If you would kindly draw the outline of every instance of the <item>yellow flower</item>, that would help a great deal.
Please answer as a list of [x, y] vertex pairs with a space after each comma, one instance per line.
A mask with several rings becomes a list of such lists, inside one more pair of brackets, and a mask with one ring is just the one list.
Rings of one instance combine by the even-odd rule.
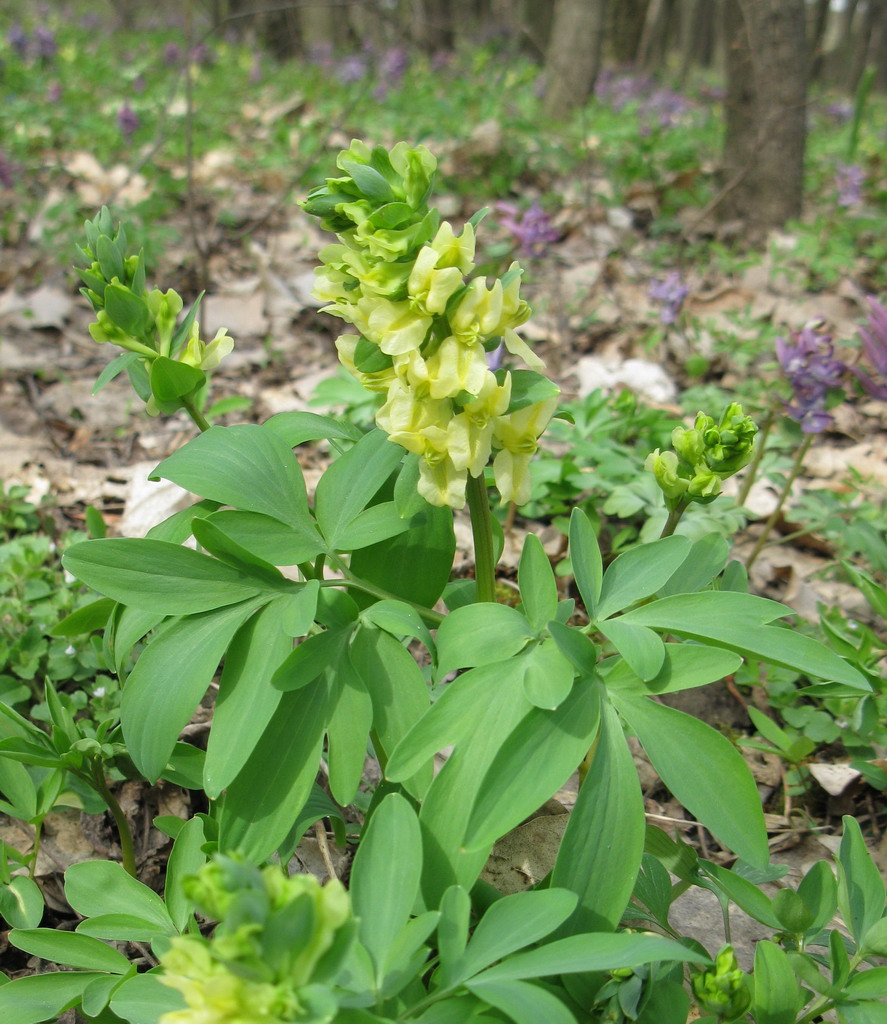
[[368, 390], [382, 393], [386, 392], [397, 375], [394, 366], [370, 373], [366, 373], [358, 370], [354, 362], [354, 354], [361, 336], [349, 334], [338, 336], [335, 343], [340, 361], [345, 368]]
[[432, 323], [432, 317], [420, 314], [413, 310], [409, 301], [393, 302], [384, 298], [366, 297], [358, 301], [353, 321], [365, 337], [377, 344], [385, 354], [396, 355], [420, 348]]
[[427, 244], [419, 252], [407, 282], [408, 292], [415, 308], [420, 312], [428, 314], [443, 314], [449, 299], [462, 284], [462, 272], [456, 267], [438, 269], [436, 265], [440, 258], [440, 254]]
[[475, 396], [482, 388], [488, 372], [488, 368], [485, 351], [480, 343], [464, 344], [454, 336], [449, 336], [443, 340], [437, 350], [426, 361], [431, 398], [455, 397], [464, 391]]
[[529, 469], [531, 459], [538, 447], [538, 440], [557, 408], [558, 398], [554, 396], [545, 400], [496, 418], [494, 422], [494, 439], [503, 448], [494, 458], [494, 473], [496, 485], [500, 492], [502, 503], [513, 502], [521, 505], [529, 499], [531, 488]]
[[438, 427], [429, 427], [424, 432], [426, 449], [419, 461], [419, 479], [417, 487], [419, 494], [430, 504], [436, 506], [447, 506], [458, 509], [464, 508], [466, 500], [467, 471], [456, 468], [448, 453], [448, 432]]
[[199, 338], [199, 322], [192, 323], [188, 342], [178, 356], [179, 361], [203, 371], [208, 371], [216, 369], [223, 358], [231, 352], [234, 346], [234, 339], [227, 335], [227, 330], [223, 328], [219, 329], [211, 342], [205, 343]]
[[497, 279], [488, 290], [484, 280], [479, 278], [471, 281], [450, 317], [450, 323], [453, 334], [466, 343], [475, 342], [495, 334], [502, 318], [503, 300], [503, 289], [501, 281]]
[[438, 259], [435, 264], [441, 268], [455, 267], [459, 269], [463, 275], [469, 273], [474, 268], [475, 242], [475, 233], [471, 223], [466, 223], [461, 234], [456, 236], [450, 223], [445, 221], [440, 226], [435, 237], [429, 244], [432, 249], [438, 253]]
[[397, 379], [389, 388], [387, 401], [376, 414], [376, 424], [386, 432], [391, 440], [415, 454], [423, 454], [429, 449], [430, 437], [437, 438], [440, 430], [445, 436], [445, 428], [452, 415], [451, 403], [447, 400], [438, 400], [417, 397], [417, 392]]
[[499, 385], [494, 374], [487, 370], [487, 377], [476, 399], [463, 406], [462, 411], [451, 419], [448, 428], [448, 449], [450, 457], [456, 469], [465, 469], [473, 476], [479, 476], [489, 460], [493, 435], [493, 418], [505, 413], [510, 400], [511, 390], [511, 376], [507, 375], [503, 384]]

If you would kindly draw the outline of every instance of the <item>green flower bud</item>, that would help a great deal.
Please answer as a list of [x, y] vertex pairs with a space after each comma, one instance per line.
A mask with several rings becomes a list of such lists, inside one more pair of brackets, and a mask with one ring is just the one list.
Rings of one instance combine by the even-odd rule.
[[667, 506], [672, 509], [684, 498], [688, 487], [688, 481], [680, 476], [678, 456], [672, 451], [661, 452], [657, 449], [648, 455], [644, 465], [645, 470], [652, 472], [665, 497]]
[[713, 968], [694, 975], [692, 981], [694, 997], [702, 1010], [715, 1015], [724, 1022], [735, 1021], [745, 1013], [751, 1002], [751, 994], [747, 977], [739, 968], [732, 946], [726, 944], [718, 954]]
[[183, 308], [183, 299], [171, 288], [165, 294], [156, 288], [146, 295], [145, 300], [148, 308], [154, 319], [160, 343], [159, 351], [163, 355], [168, 355], [178, 316]]

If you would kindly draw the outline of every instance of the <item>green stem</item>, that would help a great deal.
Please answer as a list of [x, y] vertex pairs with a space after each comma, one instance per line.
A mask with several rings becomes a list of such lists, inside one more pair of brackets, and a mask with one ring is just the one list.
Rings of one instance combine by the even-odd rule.
[[182, 406], [192, 419], [202, 433], [209, 429], [211, 425], [206, 419], [197, 407], [195, 402], [192, 396], [186, 396], [182, 398]]
[[495, 564], [492, 531], [492, 519], [487, 489], [483, 473], [478, 476], [468, 475], [467, 492], [474, 546], [477, 601], [482, 602], [495, 602]]
[[122, 856], [123, 867], [132, 877], [137, 878], [137, 868], [132, 834], [125, 816], [119, 803], [108, 786], [104, 773], [103, 766], [99, 763], [93, 763], [90, 781], [107, 806], [113, 816], [118, 833]]
[[400, 596], [368, 582], [349, 575], [343, 579], [326, 579], [320, 581], [320, 587], [350, 587], [384, 600], [395, 600], [406, 604], [413, 608], [427, 623], [433, 626], [438, 625], [444, 621], [445, 615], [414, 602], [408, 600]]
[[667, 518], [660, 535], [660, 539], [673, 535], [678, 524], [683, 514], [689, 506], [690, 502], [686, 500], [682, 500], [675, 508], [669, 509]]
[[793, 484], [800, 473], [805, 458], [815, 435], [807, 434], [797, 452], [792, 469], [779, 496], [776, 507], [768, 518], [760, 535], [746, 562], [746, 569], [750, 570], [764, 546], [778, 519]]
[[770, 411], [759, 431], [754, 455], [746, 471], [741, 488], [736, 500], [737, 505], [744, 506], [756, 477], [766, 446], [770, 432], [775, 422], [774, 412]]

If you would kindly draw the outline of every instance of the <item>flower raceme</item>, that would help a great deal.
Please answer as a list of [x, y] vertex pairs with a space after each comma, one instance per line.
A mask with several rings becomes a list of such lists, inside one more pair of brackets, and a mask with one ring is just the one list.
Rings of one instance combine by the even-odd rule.
[[[391, 440], [419, 457], [419, 492], [431, 505], [464, 506], [468, 476], [479, 476], [494, 453], [494, 477], [503, 502], [526, 502], [530, 492], [529, 464], [540, 436], [556, 408], [556, 387], [535, 371], [543, 365], [514, 330], [529, 318], [530, 308], [520, 296], [521, 267], [516, 263], [492, 283], [470, 275], [474, 269], [476, 216], [458, 232], [426, 205], [437, 161], [423, 146], [411, 149], [402, 142], [388, 151], [355, 141], [338, 157], [337, 165], [345, 174], [312, 191], [303, 204], [305, 211], [320, 218], [322, 226], [337, 233], [338, 243], [321, 249], [322, 266], [316, 270], [315, 295], [327, 304], [322, 309], [354, 326], [359, 333], [341, 335], [336, 343], [341, 362], [367, 389], [387, 396], [375, 419]], [[523, 372], [522, 389], [514, 389], [511, 371], [491, 371], [487, 356], [501, 345], [533, 369]], [[531, 382], [534, 401], [526, 400]]]

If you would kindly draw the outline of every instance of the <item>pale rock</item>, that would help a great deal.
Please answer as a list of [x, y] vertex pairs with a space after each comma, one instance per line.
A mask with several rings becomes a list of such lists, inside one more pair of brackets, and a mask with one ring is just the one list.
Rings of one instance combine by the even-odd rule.
[[578, 395], [583, 399], [598, 388], [607, 393], [617, 392], [622, 389], [627, 389], [651, 402], [663, 404], [675, 401], [677, 394], [677, 387], [660, 365], [643, 359], [632, 358], [616, 363], [608, 363], [595, 356], [588, 355], [581, 358], [576, 365], [575, 372], [579, 380]]
[[186, 490], [168, 480], [149, 481], [148, 476], [156, 467], [156, 462], [140, 462], [127, 469], [130, 478], [124, 510], [119, 526], [120, 534], [125, 537], [144, 537], [149, 530], [176, 512], [188, 507], [194, 499]]

